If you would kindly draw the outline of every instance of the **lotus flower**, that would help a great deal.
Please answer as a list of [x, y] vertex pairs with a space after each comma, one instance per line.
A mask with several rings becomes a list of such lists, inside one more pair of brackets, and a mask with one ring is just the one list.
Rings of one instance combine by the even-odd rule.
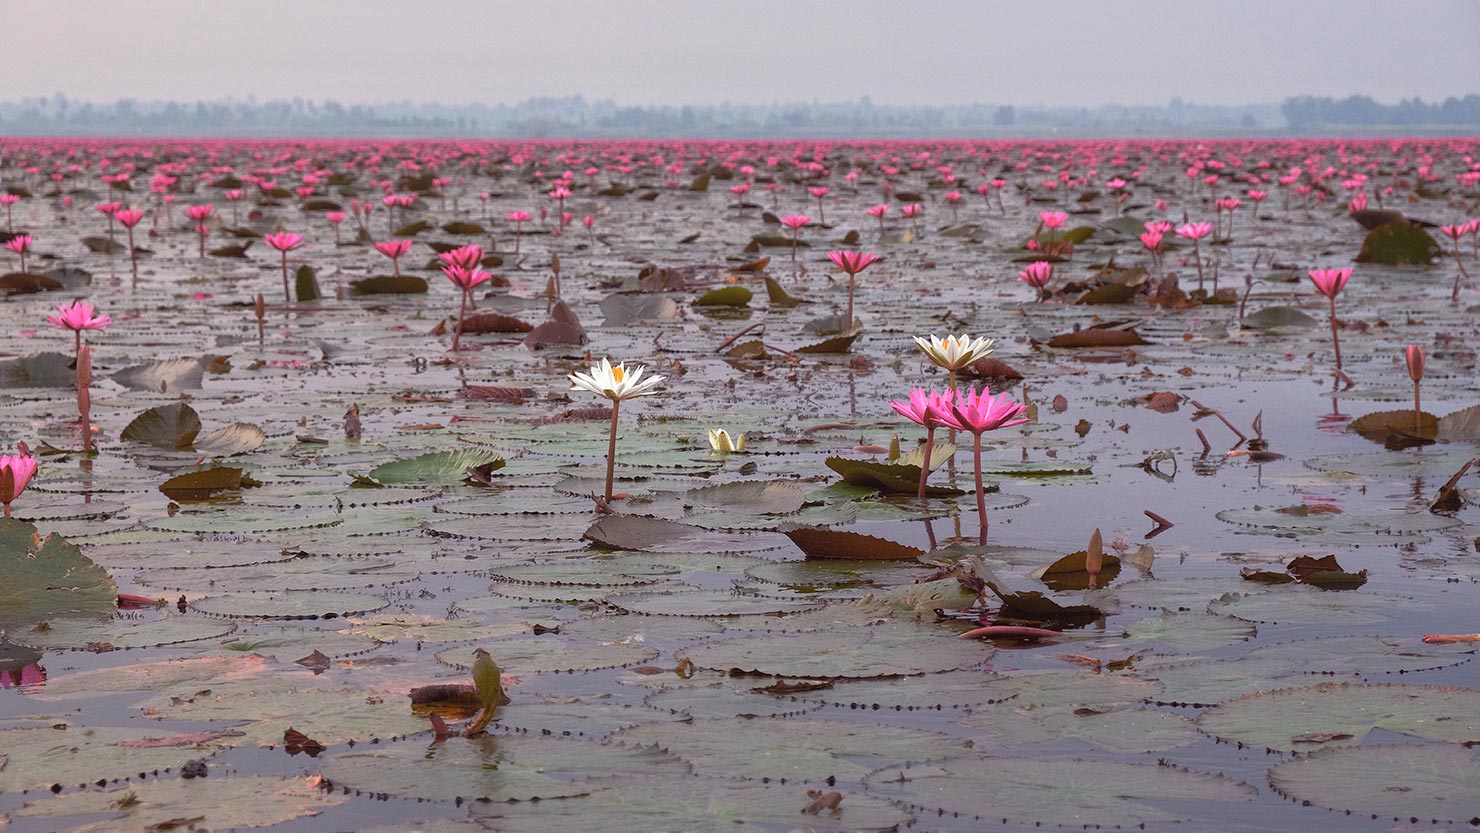
[[409, 252], [413, 244], [413, 240], [404, 239], [375, 242], [372, 248], [393, 261], [393, 274], [399, 278], [399, 258]]
[[1339, 345], [1335, 304], [1336, 297], [1348, 282], [1352, 274], [1352, 269], [1348, 267], [1340, 269], [1314, 269], [1309, 271], [1309, 277], [1319, 292], [1328, 298], [1330, 305], [1329, 318], [1335, 356], [1336, 369], [1339, 376], [1342, 372], [1342, 360]]
[[1008, 399], [1006, 393], [992, 399], [989, 390], [984, 386], [979, 395], [974, 388], [963, 395], [958, 393], [948, 415], [943, 415], [942, 420], [953, 428], [972, 432], [974, 440], [973, 449], [977, 503], [981, 528], [981, 541], [985, 545], [988, 525], [986, 513], [981, 454], [982, 435], [986, 432], [1029, 422], [1025, 405]]
[[11, 518], [11, 503], [22, 493], [37, 470], [37, 461], [23, 449], [14, 455], [0, 455], [0, 500], [5, 518]]
[[3, 245], [6, 249], [18, 255], [20, 259], [20, 272], [26, 272], [26, 255], [31, 251], [33, 240], [32, 235], [26, 234], [20, 234], [14, 236]]
[[925, 456], [922, 461], [917, 490], [917, 498], [924, 500], [934, 441], [934, 432], [938, 427], [950, 425], [949, 419], [957, 394], [950, 390], [944, 392], [928, 391], [918, 387], [911, 390], [908, 401], [890, 401], [890, 405], [897, 413], [926, 428]]
[[291, 303], [292, 298], [290, 294], [287, 264], [288, 252], [296, 249], [302, 246], [304, 239], [302, 235], [289, 232], [279, 232], [262, 235], [264, 242], [281, 253], [282, 280], [285, 298], [285, 303]]
[[1052, 277], [1053, 271], [1053, 264], [1048, 261], [1036, 261], [1029, 264], [1019, 272], [1018, 280], [1034, 287], [1038, 294], [1038, 301], [1042, 302], [1047, 296], [1046, 288]]
[[655, 387], [663, 381], [663, 377], [655, 375], [644, 377], [646, 369], [638, 364], [630, 372], [622, 362], [613, 367], [607, 358], [603, 358], [599, 365], [592, 366], [587, 373], [577, 372], [567, 377], [572, 383], [572, 390], [584, 390], [606, 397], [612, 402], [612, 417], [609, 439], [605, 487], [605, 500], [610, 503], [612, 496], [618, 419], [621, 402], [636, 397], [656, 395]]
[[745, 453], [745, 433], [739, 433], [733, 437], [724, 429], [709, 429], [708, 438], [711, 451], [717, 453]]
[[841, 250], [828, 252], [827, 256], [831, 262], [848, 274], [849, 280], [847, 314], [842, 331], [846, 334], [854, 331], [854, 321], [853, 312], [856, 275], [881, 258], [875, 254]]
[[992, 353], [993, 340], [985, 337], [974, 337], [964, 334], [959, 336], [949, 335], [943, 340], [932, 334], [928, 340], [918, 336], [913, 338], [932, 363], [950, 372], [953, 380], [959, 370]]

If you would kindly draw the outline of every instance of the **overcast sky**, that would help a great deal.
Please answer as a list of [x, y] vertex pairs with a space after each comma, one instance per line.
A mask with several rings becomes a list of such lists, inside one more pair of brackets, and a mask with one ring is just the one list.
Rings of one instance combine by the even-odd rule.
[[0, 98], [65, 93], [75, 99], [213, 99], [233, 96], [331, 98], [346, 102], [425, 101], [497, 103], [575, 94], [627, 104], [853, 100], [867, 94], [877, 103], [954, 104], [976, 102], [1030, 105], [1164, 104], [1175, 95], [1192, 102], [1232, 104], [1271, 101], [1302, 93], [1339, 96], [1362, 92], [1385, 102], [1415, 95], [1431, 100], [1480, 92], [1480, 0], [1167, 0], [1163, 2], [935, 0], [204, 0], [0, 0], [8, 26], [0, 56]]

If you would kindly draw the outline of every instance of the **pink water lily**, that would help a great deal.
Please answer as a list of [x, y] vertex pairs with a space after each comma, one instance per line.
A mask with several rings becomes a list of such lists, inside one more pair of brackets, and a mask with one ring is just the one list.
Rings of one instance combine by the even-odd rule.
[[413, 241], [408, 239], [400, 239], [375, 242], [372, 247], [378, 252], [392, 260], [393, 264], [393, 274], [399, 278], [399, 258], [408, 253], [413, 245]]
[[20, 272], [26, 272], [26, 256], [31, 250], [33, 242], [33, 235], [25, 234], [20, 234], [14, 236], [4, 244], [6, 249], [18, 255], [20, 259]]
[[917, 498], [924, 500], [936, 428], [947, 425], [956, 394], [951, 391], [940, 392], [917, 387], [912, 389], [907, 401], [890, 401], [890, 405], [897, 413], [926, 428], [925, 455], [922, 461], [917, 490]]
[[811, 223], [811, 218], [806, 215], [796, 214], [798, 215], [788, 215], [780, 218], [779, 222], [784, 226], [792, 231], [791, 260], [795, 262], [800, 229]]
[[11, 504], [25, 489], [37, 470], [37, 461], [22, 448], [16, 455], [0, 455], [0, 504], [3, 504], [3, 516], [7, 519], [11, 517]]
[[1416, 344], [1410, 344], [1405, 347], [1405, 362], [1407, 370], [1414, 387], [1414, 429], [1416, 434], [1422, 429], [1420, 395], [1420, 384], [1426, 368], [1426, 354], [1422, 347]]
[[285, 303], [290, 303], [292, 299], [290, 291], [287, 264], [288, 252], [295, 250], [303, 245], [304, 237], [300, 234], [288, 232], [279, 232], [262, 235], [264, 242], [281, 253], [282, 280], [285, 298]]
[[1203, 289], [1204, 277], [1199, 241], [1211, 234], [1214, 228], [1213, 223], [1203, 222], [1196, 223], [1186, 223], [1176, 228], [1177, 235], [1193, 241], [1194, 248], [1194, 258], [1198, 273], [1199, 281], [1198, 289]]
[[984, 386], [979, 394], [973, 387], [964, 394], [959, 393], [951, 406], [950, 413], [943, 416], [943, 422], [950, 427], [972, 433], [976, 494], [981, 530], [981, 542], [985, 545], [988, 525], [986, 512], [981, 453], [982, 436], [985, 432], [1018, 425], [1029, 422], [1024, 404], [1010, 400], [1005, 392], [993, 400], [988, 389]]
[[75, 300], [68, 304], [58, 306], [59, 315], [47, 317], [47, 321], [60, 328], [76, 331], [104, 329], [112, 323], [110, 316], [96, 314], [93, 305], [84, 300]]
[[1328, 298], [1330, 307], [1329, 318], [1337, 375], [1342, 377], [1342, 362], [1338, 334], [1338, 324], [1335, 305], [1336, 296], [1340, 293], [1352, 276], [1352, 267], [1337, 269], [1314, 269], [1309, 271], [1309, 277], [1319, 292]]
[[853, 311], [854, 305], [855, 280], [856, 275], [881, 258], [877, 254], [859, 252], [847, 250], [829, 251], [827, 256], [831, 262], [848, 274], [849, 278], [849, 284], [847, 314], [842, 331], [846, 334], [854, 331]]
[[1017, 279], [1022, 282], [1034, 288], [1038, 294], [1038, 301], [1042, 302], [1047, 296], [1046, 288], [1053, 276], [1053, 264], [1048, 261], [1036, 261], [1024, 267], [1020, 272]]

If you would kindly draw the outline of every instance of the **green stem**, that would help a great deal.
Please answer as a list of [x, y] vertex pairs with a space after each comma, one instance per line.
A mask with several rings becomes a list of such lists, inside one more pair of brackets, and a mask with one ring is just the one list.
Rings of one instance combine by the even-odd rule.
[[925, 447], [925, 455], [922, 461], [918, 485], [917, 496], [922, 502], [925, 498], [927, 480], [930, 470], [931, 453], [933, 445], [933, 438], [936, 426], [927, 424], [927, 435]]
[[983, 479], [983, 470], [981, 456], [981, 433], [977, 431], [974, 435], [974, 460], [976, 496], [980, 527], [980, 544], [985, 545], [987, 540], [988, 524], [986, 512]]
[[608, 503], [612, 500], [618, 419], [620, 400], [612, 400], [612, 419], [610, 428], [605, 487], [605, 499]]

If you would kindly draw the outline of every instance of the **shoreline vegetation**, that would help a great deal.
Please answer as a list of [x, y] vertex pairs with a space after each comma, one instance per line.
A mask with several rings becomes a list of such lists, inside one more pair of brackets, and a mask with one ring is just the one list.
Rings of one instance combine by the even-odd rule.
[[0, 136], [168, 137], [457, 138], [653, 138], [776, 139], [845, 137], [857, 139], [964, 138], [1221, 138], [1454, 136], [1480, 134], [1480, 93], [1433, 103], [1414, 98], [1386, 105], [1364, 95], [1344, 98], [1301, 96], [1274, 103], [1205, 106], [1175, 98], [1163, 106], [1040, 107], [977, 103], [945, 106], [876, 104], [867, 97], [845, 102], [782, 102], [767, 104], [669, 105], [624, 106], [610, 100], [587, 101], [583, 96], [531, 98], [514, 104], [487, 105], [396, 102], [352, 105], [336, 101], [229, 99], [189, 102], [124, 99], [111, 102], [78, 101], [61, 94], [0, 102]]

